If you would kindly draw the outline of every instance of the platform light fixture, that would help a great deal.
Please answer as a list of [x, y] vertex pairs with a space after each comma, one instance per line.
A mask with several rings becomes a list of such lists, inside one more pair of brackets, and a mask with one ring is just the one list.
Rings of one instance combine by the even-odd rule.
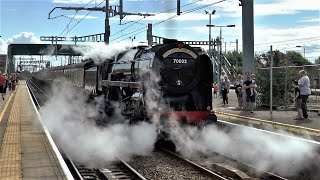
[[211, 11], [205, 10], [205, 13], [208, 14], [209, 14], [209, 25], [207, 25], [205, 26], [209, 27], [209, 55], [211, 58], [211, 52], [212, 54], [211, 49], [212, 40], [211, 37], [211, 26], [212, 28], [211, 19], [211, 15], [214, 15], [216, 11], [217, 10], [213, 10]]
[[[209, 14], [209, 25], [205, 25], [208, 27], [209, 27], [209, 46], [208, 53], [210, 58], [212, 57], [212, 53], [211, 49], [212, 45], [211, 30], [211, 15], [215, 14], [216, 10], [208, 11], [210, 10], [205, 10], [205, 13], [208, 14]], [[215, 66], [215, 62], [213, 62], [213, 71], [214, 69], [213, 76], [214, 80], [216, 79]]]
[[134, 35], [133, 37], [129, 37], [130, 40], [131, 38], [132, 44], [132, 48], [133, 46], [133, 42], [136, 37]]
[[304, 56], [303, 56], [305, 60], [305, 47], [300, 45], [298, 45], [295, 47], [302, 48], [303, 48], [303, 52]]

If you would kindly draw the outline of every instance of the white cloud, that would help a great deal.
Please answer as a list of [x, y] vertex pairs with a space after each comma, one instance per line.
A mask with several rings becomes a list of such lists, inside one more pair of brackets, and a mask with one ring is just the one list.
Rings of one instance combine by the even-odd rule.
[[94, 16], [86, 15], [88, 16], [84, 15], [68, 15], [69, 18], [80, 19], [84, 19], [82, 18], [89, 19], [97, 19], [100, 17]]
[[[303, 52], [302, 48], [296, 48], [296, 46], [305, 46], [306, 56], [308, 60], [313, 62], [315, 58], [319, 57], [320, 55], [319, 49], [316, 48], [320, 46], [320, 37], [318, 32], [320, 32], [320, 26], [307, 26], [305, 27], [281, 28], [269, 28], [263, 27], [255, 28], [255, 52], [265, 52], [269, 50], [271, 44], [273, 47], [273, 49], [277, 49], [283, 52], [288, 51], [292, 51]], [[242, 43], [242, 39], [240, 42]]]
[[[297, 45], [316, 45], [317, 41], [314, 40], [318, 39], [319, 41], [320, 37], [319, 34], [320, 30], [320, 26], [307, 26], [305, 27], [283, 28], [282, 29], [278, 28], [267, 28], [263, 27], [255, 28], [255, 41], [257, 45], [257, 47], [266, 47], [272, 45], [279, 48], [287, 48], [294, 47]], [[317, 38], [313, 38], [309, 39], [308, 37], [319, 37]]]
[[[313, 61], [315, 58], [320, 56], [319, 48], [320, 44], [320, 36], [318, 32], [320, 32], [320, 25], [318, 26], [301, 26], [289, 28], [281, 28], [259, 27], [255, 27], [255, 41], [255, 52], [265, 52], [269, 50], [271, 45], [273, 45], [273, 48], [285, 52], [283, 51], [290, 51], [288, 50], [303, 51], [295, 46], [299, 45], [305, 46], [306, 52], [306, 56], [308, 59]], [[230, 44], [231, 40], [233, 43], [237, 38], [239, 41], [239, 50], [242, 51], [242, 33], [241, 26], [237, 26], [233, 28], [223, 28], [222, 35], [224, 39], [223, 41], [227, 42], [227, 51], [234, 50], [236, 45], [234, 43]], [[161, 29], [166, 29], [189, 32], [190, 36], [198, 37], [202, 35], [207, 41], [208, 33], [208, 28], [204, 26], [190, 26], [192, 27], [176, 28], [172, 28], [162, 27]], [[212, 38], [219, 36], [217, 29], [213, 29]], [[186, 40], [186, 34], [174, 38]], [[209, 47], [205, 46], [203, 47], [206, 49]], [[316, 38], [309, 38], [311, 37], [318, 37]]]
[[[97, 5], [101, 3], [104, 4], [106, 4], [102, 2], [105, 0], [91, 1], [93, 0], [54, 0], [51, 2], [55, 3], [68, 4], [86, 4], [90, 3], [93, 4], [97, 4]], [[114, 3], [119, 1], [118, 0], [109, 0], [110, 3]]]
[[7, 48], [8, 44], [20, 43], [23, 44], [34, 44], [41, 43], [40, 39], [35, 36], [34, 33], [30, 32], [22, 32], [21, 34], [15, 35], [11, 38], [9, 38], [7, 42], [0, 38], [0, 54], [6, 54], [7, 52]]
[[0, 54], [6, 54], [7, 52], [7, 44], [0, 36]]
[[[285, 14], [296, 14], [302, 11], [319, 11], [319, 7], [320, 3], [319, 0], [310, 0], [306, 1], [296, 0], [280, 0], [278, 1], [270, 2], [266, 1], [262, 4], [257, 4], [257, 2], [255, 2], [254, 7], [254, 15], [257, 16], [278, 15]], [[217, 8], [217, 13], [221, 13], [221, 14], [226, 16], [237, 17], [241, 16], [241, 9], [242, 9], [239, 5], [239, 1], [231, 0], [227, 0], [227, 1], [220, 3], [217, 4], [211, 7]], [[213, 0], [203, 0], [205, 1], [201, 1], [197, 4], [211, 4]], [[218, 12], [220, 8], [222, 11]]]
[[13, 38], [9, 38], [9, 41], [8, 39], [7, 44], [19, 43], [30, 44], [34, 44], [41, 43], [40, 39], [35, 36], [34, 33], [30, 32], [22, 32], [22, 33], [18, 35], [14, 35]]
[[[311, 23], [315, 22], [319, 22], [320, 24], [320, 18], [315, 18], [311, 19], [306, 19], [298, 22], [311, 22]], [[320, 17], [320, 14], [319, 15]]]

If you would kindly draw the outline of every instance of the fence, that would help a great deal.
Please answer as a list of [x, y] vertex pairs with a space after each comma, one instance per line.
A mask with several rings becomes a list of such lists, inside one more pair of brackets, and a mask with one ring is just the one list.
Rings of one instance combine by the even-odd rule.
[[[292, 84], [292, 80], [299, 80], [298, 72], [303, 69], [307, 71], [310, 82], [312, 93], [309, 97], [308, 107], [311, 108], [320, 109], [320, 64], [314, 64], [316, 65], [295, 66], [291, 66], [273, 67], [273, 83], [272, 90], [273, 88], [272, 97], [272, 101], [273, 107], [279, 107], [287, 110], [294, 107], [294, 103], [293, 99], [294, 93], [294, 89]], [[257, 106], [269, 106], [270, 102], [270, 68], [261, 68], [256, 70], [258, 87], [257, 89], [259, 96], [257, 100]]]

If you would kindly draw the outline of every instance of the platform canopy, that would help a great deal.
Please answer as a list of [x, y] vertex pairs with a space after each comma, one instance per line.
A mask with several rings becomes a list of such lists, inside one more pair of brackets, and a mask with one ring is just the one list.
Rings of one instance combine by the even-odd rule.
[[74, 47], [87, 47], [84, 45], [80, 45], [60, 44], [10, 44], [9, 46], [8, 44], [7, 57], [8, 55], [7, 64], [7, 73], [10, 74], [15, 72], [15, 66], [13, 61], [13, 57], [16, 55], [22, 55], [20, 56], [27, 55], [41, 55], [39, 56], [48, 55], [55, 55], [59, 56], [63, 55], [70, 56], [83, 56], [83, 54], [74, 50]]

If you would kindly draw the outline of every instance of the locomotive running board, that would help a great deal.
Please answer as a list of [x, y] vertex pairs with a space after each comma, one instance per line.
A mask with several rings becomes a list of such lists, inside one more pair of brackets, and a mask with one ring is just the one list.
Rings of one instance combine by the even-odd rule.
[[142, 87], [142, 83], [140, 82], [128, 82], [118, 81], [102, 80], [101, 83], [102, 86], [116, 86], [121, 87], [136, 88], [140, 88]]

